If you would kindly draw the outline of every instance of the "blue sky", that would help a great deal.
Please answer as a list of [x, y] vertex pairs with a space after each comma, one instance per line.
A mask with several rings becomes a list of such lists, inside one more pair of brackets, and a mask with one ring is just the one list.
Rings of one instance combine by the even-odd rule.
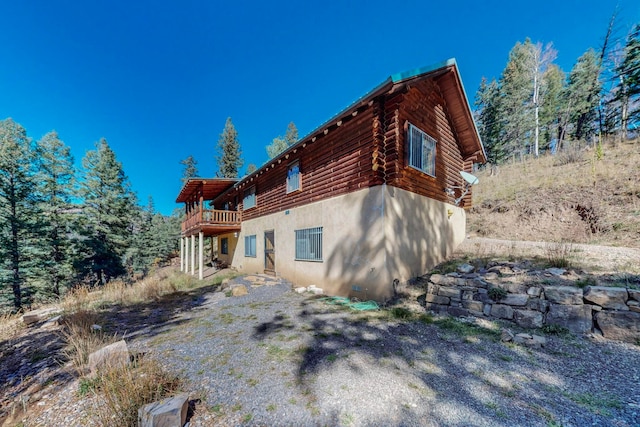
[[553, 43], [559, 54], [556, 62], [567, 72], [586, 49], [600, 46], [611, 14], [619, 3], [616, 37], [623, 38], [634, 23], [640, 23], [640, 3], [636, 0], [539, 1], [535, 2], [471, 1], [303, 1], [136, 1], [21, 0], [3, 2], [0, 38], [0, 118], [11, 117], [25, 127], [31, 137], [37, 139], [54, 128], [72, 151], [77, 164], [102, 136], [112, 145], [143, 205], [151, 194], [158, 210], [168, 215], [177, 206], [174, 202], [181, 186], [181, 159], [194, 154], [201, 176], [214, 176], [217, 167], [214, 160], [216, 143], [228, 116], [237, 128], [245, 162], [260, 165], [268, 159], [264, 147], [276, 136], [283, 135], [290, 120], [295, 122], [302, 137], [392, 74], [455, 57], [471, 103], [482, 77], [499, 77], [513, 45], [529, 36], [534, 42]]

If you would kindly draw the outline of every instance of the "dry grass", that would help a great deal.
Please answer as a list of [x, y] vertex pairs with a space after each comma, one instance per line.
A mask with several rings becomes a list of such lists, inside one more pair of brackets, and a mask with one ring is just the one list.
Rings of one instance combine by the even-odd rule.
[[499, 173], [493, 175], [487, 170], [477, 172], [481, 183], [474, 188], [472, 209], [468, 218], [469, 233], [489, 237], [514, 240], [551, 241], [565, 241], [620, 246], [638, 247], [640, 240], [640, 180], [636, 166], [640, 161], [640, 142], [633, 143], [605, 144], [600, 151], [593, 149], [574, 149], [556, 156], [544, 155], [539, 158], [500, 166]]
[[22, 321], [20, 312], [16, 314], [8, 313], [0, 314], [0, 342], [6, 341], [12, 338], [18, 334], [25, 327]]
[[138, 426], [138, 409], [146, 404], [154, 402], [173, 394], [179, 390], [180, 381], [176, 376], [172, 375], [156, 361], [150, 358], [139, 358], [134, 364], [114, 366], [101, 372], [96, 378], [83, 378], [80, 383], [80, 393], [85, 394], [90, 392], [94, 398], [90, 413], [93, 420], [99, 425], [105, 427]]
[[60, 332], [61, 336], [66, 343], [65, 347], [62, 351], [62, 356], [67, 360], [71, 361], [78, 372], [83, 373], [88, 360], [89, 354], [111, 343], [117, 341], [117, 337], [113, 336], [108, 336], [99, 329], [92, 328], [100, 321], [97, 312], [83, 310], [74, 313], [65, 315], [62, 320], [62, 328]]

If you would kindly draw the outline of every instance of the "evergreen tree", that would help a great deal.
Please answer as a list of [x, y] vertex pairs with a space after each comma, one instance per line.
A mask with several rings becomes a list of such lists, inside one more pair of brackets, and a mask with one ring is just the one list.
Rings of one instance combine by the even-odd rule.
[[227, 118], [223, 132], [220, 134], [218, 142], [218, 155], [216, 159], [218, 164], [219, 169], [217, 173], [217, 177], [232, 178], [237, 178], [239, 174], [239, 170], [243, 163], [241, 156], [241, 151], [237, 133], [230, 117]]
[[45, 252], [39, 263], [42, 269], [40, 278], [43, 282], [45, 288], [41, 289], [43, 298], [52, 295], [57, 297], [61, 295], [61, 288], [68, 285], [73, 272], [71, 254], [74, 217], [72, 199], [75, 193], [75, 173], [70, 149], [62, 142], [55, 131], [47, 134], [37, 143], [38, 165], [38, 173], [37, 177], [40, 209], [39, 238], [39, 247]]
[[184, 184], [191, 178], [198, 177], [197, 162], [191, 154], [187, 157], [179, 162], [184, 166], [183, 175], [181, 179], [184, 186]]
[[129, 184], [121, 165], [105, 139], [103, 138], [96, 145], [96, 149], [88, 152], [82, 162], [85, 173], [80, 189], [80, 193], [84, 200], [83, 210], [84, 228], [85, 237], [84, 246], [86, 250], [85, 257], [80, 264], [83, 273], [94, 277], [97, 284], [103, 284], [115, 277], [125, 272], [123, 264], [126, 251], [130, 244], [131, 235], [133, 230], [133, 220], [137, 207], [135, 201], [135, 195], [131, 192]]
[[543, 78], [543, 90], [542, 97], [544, 101], [541, 106], [540, 113], [540, 120], [542, 135], [541, 149], [545, 149], [553, 139], [558, 140], [561, 126], [561, 120], [565, 105], [563, 94], [565, 83], [565, 74], [556, 64], [551, 64], [544, 73]]
[[619, 82], [617, 90], [617, 101], [621, 104], [620, 113], [620, 126], [622, 131], [626, 133], [630, 126], [640, 119], [640, 24], [636, 24], [628, 36], [626, 42], [622, 61], [616, 68], [616, 75]]
[[588, 49], [578, 60], [569, 74], [568, 83], [565, 94], [568, 112], [568, 124], [571, 129], [573, 139], [582, 139], [595, 133], [598, 127], [598, 108], [600, 101], [601, 84], [599, 80], [600, 68], [599, 61], [595, 52], [593, 49]]
[[280, 136], [273, 139], [271, 144], [266, 146], [266, 149], [269, 159], [271, 159], [275, 157], [297, 142], [298, 140], [298, 132], [297, 128], [293, 122], [290, 122], [288, 126], [284, 137]]
[[507, 155], [507, 151], [504, 142], [501, 137], [504, 120], [501, 115], [500, 108], [501, 95], [499, 86], [495, 79], [488, 83], [486, 79], [483, 78], [476, 96], [476, 116], [478, 124], [478, 130], [487, 152], [488, 162], [495, 164], [502, 162]]
[[6, 295], [7, 287], [11, 288], [12, 301], [15, 309], [21, 309], [25, 303], [29, 303], [26, 285], [28, 278], [33, 276], [32, 271], [34, 256], [34, 252], [37, 247], [34, 241], [35, 220], [38, 216], [36, 200], [34, 173], [34, 151], [31, 140], [23, 127], [10, 118], [0, 121], [0, 261], [0, 290]]

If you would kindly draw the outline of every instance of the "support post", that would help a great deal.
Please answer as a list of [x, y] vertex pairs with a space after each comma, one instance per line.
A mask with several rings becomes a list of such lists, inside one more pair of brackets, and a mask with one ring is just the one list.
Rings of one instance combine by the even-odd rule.
[[183, 272], [184, 272], [184, 237], [181, 236], [180, 239], [180, 271]]
[[192, 235], [191, 238], [191, 254], [190, 252], [191, 258], [191, 275], [195, 275], [195, 235]]
[[199, 275], [198, 273], [199, 280], [203, 280], [204, 259], [204, 252], [203, 248], [204, 242], [203, 243], [204, 237], [203, 233], [201, 230], [199, 233], [199, 249], [198, 253], [199, 261]]

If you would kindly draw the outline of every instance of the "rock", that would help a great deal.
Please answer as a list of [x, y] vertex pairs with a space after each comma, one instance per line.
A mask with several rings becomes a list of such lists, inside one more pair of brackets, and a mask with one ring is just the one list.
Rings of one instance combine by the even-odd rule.
[[90, 354], [88, 358], [88, 364], [91, 371], [94, 374], [105, 368], [109, 368], [128, 364], [130, 359], [128, 347], [124, 340], [121, 340], [104, 347]]
[[568, 286], [544, 286], [544, 294], [547, 300], [553, 303], [569, 305], [583, 305], [583, 291], [579, 288]]
[[538, 328], [542, 327], [543, 323], [543, 315], [539, 311], [531, 310], [514, 310], [514, 319], [517, 325], [526, 328]]
[[464, 274], [469, 274], [474, 272], [475, 271], [475, 267], [469, 264], [465, 263], [458, 266], [457, 269], [458, 272]]
[[483, 313], [485, 316], [489, 316], [491, 315], [492, 305], [491, 303], [486, 303], [485, 301], [483, 308]]
[[499, 277], [498, 273], [494, 272], [489, 272], [484, 275], [484, 279], [486, 280], [493, 281], [497, 280]]
[[640, 290], [628, 289], [629, 297], [634, 300], [640, 302]]
[[509, 342], [513, 341], [514, 337], [514, 335], [509, 329], [503, 328], [501, 332], [501, 341], [504, 342]]
[[[439, 274], [434, 274], [430, 276], [429, 281], [434, 284], [449, 284], [445, 282], [452, 278]], [[450, 281], [453, 282], [453, 280]]]
[[469, 313], [467, 309], [460, 307], [458, 307], [450, 306], [447, 311], [451, 316], [458, 317], [465, 317], [469, 315]]
[[220, 285], [220, 289], [223, 290], [224, 290], [230, 287], [230, 282], [231, 282], [229, 278], [224, 278], [226, 279], [223, 279]]
[[479, 301], [463, 300], [462, 302], [462, 306], [466, 309], [470, 311], [474, 312], [474, 314], [482, 314], [483, 312], [483, 308], [484, 304], [483, 303]]
[[514, 337], [513, 341], [516, 343], [523, 344], [532, 347], [538, 348], [546, 345], [546, 339], [540, 336], [523, 333], [519, 333]]
[[542, 347], [546, 346], [547, 340], [545, 337], [536, 335], [532, 335], [532, 345], [538, 347]]
[[44, 322], [41, 328], [48, 329], [57, 328], [55, 327], [59, 326], [62, 315], [58, 315], [56, 316], [51, 318]]
[[629, 300], [627, 303], [629, 310], [633, 311], [634, 312], [639, 312], [640, 314], [640, 302], [633, 300]]
[[426, 302], [447, 305], [450, 303], [450, 298], [442, 296], [430, 294], [426, 294], [425, 301]]
[[608, 311], [604, 310], [595, 314], [596, 321], [599, 328], [602, 332], [604, 337], [608, 339], [618, 340], [636, 344], [640, 338], [640, 313], [629, 311]]
[[549, 268], [545, 270], [545, 271], [555, 276], [561, 276], [566, 273], [567, 270], [560, 268]]
[[500, 299], [500, 303], [503, 304], [514, 306], [525, 306], [529, 298], [527, 294], [509, 294], [504, 297], [504, 298]]
[[319, 288], [314, 285], [310, 285], [307, 289], [308, 289], [308, 291], [316, 295], [320, 295], [324, 294], [324, 292], [322, 288]]
[[606, 309], [627, 310], [629, 309], [626, 304], [628, 297], [628, 293], [626, 288], [616, 287], [594, 286], [588, 286], [584, 292], [584, 299], [600, 306]]
[[426, 310], [430, 310], [438, 314], [446, 314], [449, 307], [448, 305], [443, 305], [434, 303], [430, 303], [429, 302], [425, 303], [425, 308]]
[[236, 297], [247, 295], [248, 295], [248, 292], [246, 286], [242, 285], [238, 285], [234, 287], [231, 290], [233, 296]]
[[583, 333], [591, 331], [593, 325], [592, 316], [592, 310], [590, 305], [564, 305], [552, 303], [547, 314], [546, 323], [560, 326], [566, 328], [574, 333]]
[[538, 297], [541, 295], [542, 289], [539, 287], [530, 287], [527, 289], [527, 293], [529, 296]]
[[503, 289], [510, 293], [518, 294], [522, 294], [526, 293], [527, 289], [527, 286], [521, 283], [505, 282], [501, 282], [498, 286]]
[[512, 319], [514, 311], [513, 308], [507, 305], [501, 304], [493, 304], [492, 308], [491, 309], [491, 316], [506, 319]]
[[41, 309], [30, 311], [26, 313], [22, 316], [22, 320], [24, 324], [29, 325], [42, 321], [53, 315], [56, 315], [62, 313], [62, 309], [58, 308], [44, 308]]
[[295, 292], [301, 294], [307, 291], [307, 288], [305, 287], [297, 287], [293, 290], [295, 290]]
[[441, 287], [438, 292], [438, 295], [450, 298], [454, 300], [458, 300], [458, 302], [461, 298], [461, 292], [458, 288]]
[[439, 289], [439, 286], [429, 282], [426, 287], [426, 289], [427, 293], [432, 294], [437, 294]]
[[148, 404], [138, 409], [138, 425], [141, 427], [181, 427], [185, 425], [187, 415], [189, 398], [188, 394], [184, 393], [160, 401]]

